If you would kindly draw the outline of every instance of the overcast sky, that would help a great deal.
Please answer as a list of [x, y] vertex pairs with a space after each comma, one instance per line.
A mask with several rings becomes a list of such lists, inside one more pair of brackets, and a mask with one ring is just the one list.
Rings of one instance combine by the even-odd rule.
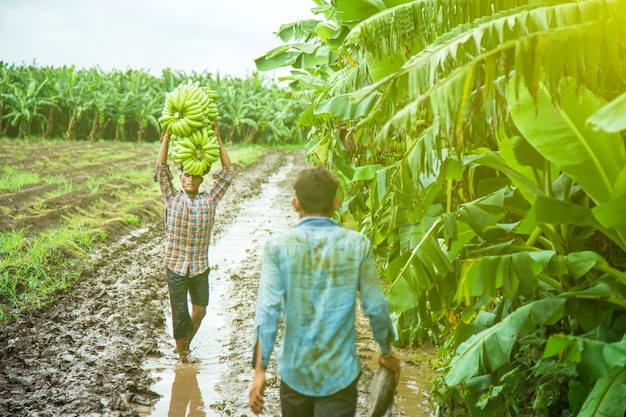
[[[144, 69], [159, 77], [163, 68], [228, 75], [245, 78], [255, 70], [254, 59], [282, 43], [276, 34], [281, 24], [317, 17], [310, 10], [317, 5], [311, 0], [47, 0], [0, 0], [0, 60], [11, 64], [49, 66], [75, 65], [80, 68], [100, 67], [103, 71], [134, 69]], [[268, 76], [281, 75], [280, 71], [274, 74], [264, 73]]]

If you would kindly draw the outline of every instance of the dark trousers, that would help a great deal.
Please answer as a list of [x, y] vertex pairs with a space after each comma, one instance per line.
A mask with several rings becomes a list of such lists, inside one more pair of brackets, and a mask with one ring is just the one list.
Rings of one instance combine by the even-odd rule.
[[174, 338], [178, 340], [190, 335], [193, 331], [193, 324], [189, 313], [188, 304], [188, 296], [193, 304], [207, 306], [209, 297], [209, 285], [208, 281], [209, 269], [198, 275], [192, 277], [179, 275], [169, 270], [166, 271], [166, 276], [172, 312], [173, 332]]
[[357, 400], [358, 394], [357, 386], [358, 376], [348, 387], [332, 395], [320, 397], [313, 397], [304, 395], [297, 392], [281, 381], [280, 390], [280, 396], [282, 413], [282, 417], [354, 417], [356, 413]]

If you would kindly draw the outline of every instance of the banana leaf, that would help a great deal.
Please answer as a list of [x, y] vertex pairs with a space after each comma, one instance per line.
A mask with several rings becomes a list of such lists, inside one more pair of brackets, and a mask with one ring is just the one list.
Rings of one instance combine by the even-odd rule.
[[314, 113], [317, 115], [327, 113], [341, 120], [357, 119], [366, 115], [371, 111], [380, 94], [378, 93], [374, 93], [362, 99], [361, 98], [353, 95], [342, 95], [336, 96], [322, 102], [314, 108]]
[[623, 365], [614, 367], [603, 377], [597, 380], [597, 381], [584, 403], [578, 417], [593, 417], [616, 416], [623, 416], [626, 411], [626, 367]]
[[626, 93], [622, 93], [621, 95], [607, 104], [588, 118], [586, 122], [588, 126], [595, 130], [602, 130], [611, 133], [619, 132], [626, 129], [626, 117], [623, 116], [626, 114]]
[[526, 89], [520, 89], [518, 98], [514, 97], [514, 86], [510, 83], [509, 96], [512, 118], [516, 126], [530, 144], [543, 156], [579, 184], [588, 195], [598, 204], [609, 202], [612, 197], [614, 188], [622, 170], [626, 164], [626, 153], [623, 140], [618, 133], [608, 133], [601, 131], [592, 131], [585, 126], [585, 121], [604, 104], [589, 91], [583, 88], [581, 93], [574, 80], [565, 78], [562, 84], [560, 108], [555, 108], [554, 99], [543, 84], [539, 84], [537, 103]]
[[560, 335], [552, 335], [548, 340], [542, 358], [558, 357], [560, 362], [574, 364], [578, 373], [589, 377], [596, 382], [593, 388], [587, 397], [578, 416], [623, 416], [626, 409], [626, 366], [626, 339], [617, 342], [609, 343], [603, 341], [587, 339], [582, 337]]
[[515, 342], [520, 333], [532, 330], [537, 326], [554, 324], [564, 316], [566, 298], [554, 297], [534, 301], [519, 308], [498, 323], [486, 330], [471, 337], [460, 345], [449, 366], [449, 370], [444, 381], [450, 386], [465, 382], [482, 371], [487, 371], [496, 369], [508, 362]]

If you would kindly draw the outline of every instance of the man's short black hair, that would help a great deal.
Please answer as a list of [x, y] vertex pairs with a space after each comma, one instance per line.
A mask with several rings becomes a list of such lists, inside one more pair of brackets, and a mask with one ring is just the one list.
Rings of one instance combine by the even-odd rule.
[[301, 171], [296, 178], [293, 185], [302, 210], [307, 214], [332, 214], [334, 208], [333, 206], [339, 184], [338, 180], [331, 171], [323, 167], [307, 168]]

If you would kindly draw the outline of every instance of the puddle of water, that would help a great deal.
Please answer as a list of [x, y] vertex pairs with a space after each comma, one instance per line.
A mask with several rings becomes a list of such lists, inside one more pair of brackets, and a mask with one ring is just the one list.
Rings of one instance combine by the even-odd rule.
[[[293, 163], [288, 163], [268, 179], [257, 198], [251, 200], [242, 208], [236, 220], [210, 248], [209, 255], [212, 267], [210, 274], [210, 298], [206, 316], [191, 344], [191, 353], [199, 362], [182, 365], [174, 354], [174, 341], [170, 338], [168, 345], [160, 347], [165, 357], [148, 360], [146, 364], [156, 382], [151, 389], [162, 396], [152, 409], [138, 411], [144, 417], [203, 416], [220, 416], [208, 406], [220, 402], [221, 397], [215, 388], [221, 375], [227, 373], [226, 364], [220, 362], [220, 356], [229, 336], [229, 329], [225, 327], [223, 299], [228, 296], [230, 289], [229, 272], [240, 268], [240, 264], [254, 248], [263, 247], [270, 234], [278, 233], [291, 227], [298, 220], [295, 211], [292, 218], [285, 218], [285, 209], [271, 210], [280, 189], [279, 183], [283, 180], [293, 167]], [[171, 336], [171, 318], [168, 310], [166, 320], [166, 328]]]

